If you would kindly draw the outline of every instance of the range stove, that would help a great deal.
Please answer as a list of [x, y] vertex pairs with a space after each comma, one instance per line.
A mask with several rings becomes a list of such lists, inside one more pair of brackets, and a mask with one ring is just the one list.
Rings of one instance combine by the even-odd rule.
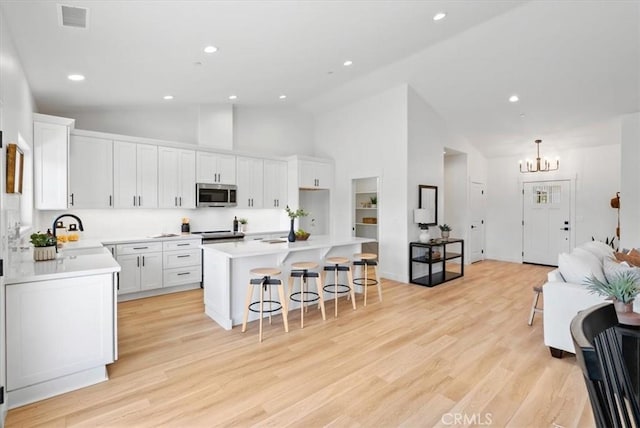
[[203, 244], [207, 244], [223, 242], [227, 242], [243, 240], [245, 235], [241, 232], [235, 232], [235, 233], [230, 230], [212, 230], [210, 231], [206, 231], [192, 232], [192, 234], [197, 234], [201, 235], [203, 240]]

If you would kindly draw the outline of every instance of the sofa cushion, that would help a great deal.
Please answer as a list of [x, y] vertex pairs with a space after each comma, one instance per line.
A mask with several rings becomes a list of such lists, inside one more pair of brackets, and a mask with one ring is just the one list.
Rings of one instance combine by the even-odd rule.
[[590, 241], [582, 244], [578, 247], [588, 251], [597, 257], [601, 263], [606, 259], [613, 259], [615, 251], [608, 245], [602, 242], [598, 241]]
[[583, 249], [577, 248], [570, 254], [564, 253], [560, 254], [558, 260], [560, 273], [567, 283], [583, 284], [587, 277], [593, 276], [601, 281], [605, 281], [604, 273], [601, 265], [596, 256]]

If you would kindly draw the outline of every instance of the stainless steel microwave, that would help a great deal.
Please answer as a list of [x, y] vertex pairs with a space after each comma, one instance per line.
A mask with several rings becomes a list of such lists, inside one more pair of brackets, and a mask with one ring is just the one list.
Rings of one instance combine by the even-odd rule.
[[201, 183], [196, 183], [196, 207], [232, 207], [237, 206], [237, 186], [235, 185]]

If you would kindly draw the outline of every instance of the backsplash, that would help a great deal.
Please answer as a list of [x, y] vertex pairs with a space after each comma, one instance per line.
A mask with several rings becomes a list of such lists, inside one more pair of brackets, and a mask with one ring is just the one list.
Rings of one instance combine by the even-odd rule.
[[[45, 231], [52, 226], [53, 219], [64, 213], [72, 213], [81, 218], [84, 226], [83, 238], [99, 239], [112, 238], [144, 237], [164, 233], [181, 233], [182, 217], [188, 217], [190, 221], [191, 231], [216, 230], [225, 229], [232, 230], [234, 216], [248, 219], [248, 232], [253, 232], [285, 230], [289, 228], [288, 217], [283, 209], [264, 209], [256, 210], [225, 208], [206, 208], [202, 209], [181, 210], [175, 209], [129, 209], [95, 210], [37, 211], [34, 223], [34, 231]], [[63, 220], [68, 223], [68, 218]]]

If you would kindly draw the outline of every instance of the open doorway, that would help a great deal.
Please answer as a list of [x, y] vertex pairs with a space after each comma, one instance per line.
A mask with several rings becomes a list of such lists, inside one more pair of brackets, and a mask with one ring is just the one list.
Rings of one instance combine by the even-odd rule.
[[357, 237], [374, 239], [376, 241], [362, 244], [362, 251], [368, 253], [379, 255], [378, 247], [379, 231], [379, 215], [380, 211], [379, 190], [379, 177], [367, 177], [352, 179], [352, 187], [353, 191], [352, 202], [353, 209], [352, 230], [353, 236]]

